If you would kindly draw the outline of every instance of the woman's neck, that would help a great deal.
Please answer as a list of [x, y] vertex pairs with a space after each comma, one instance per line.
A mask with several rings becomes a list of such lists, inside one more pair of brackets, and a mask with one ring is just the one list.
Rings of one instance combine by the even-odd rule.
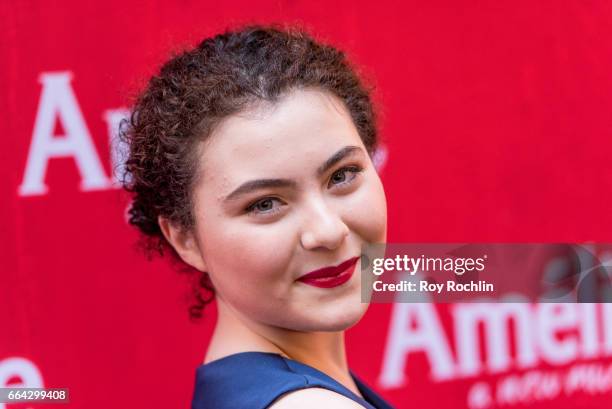
[[315, 368], [333, 378], [359, 396], [361, 396], [350, 374], [346, 358], [344, 335], [344, 331], [330, 332], [300, 332], [260, 324], [241, 316], [238, 312], [218, 297], [217, 299], [218, 320], [205, 359], [205, 363], [233, 354], [241, 352], [254, 351], [277, 353], [287, 358], [292, 359]]

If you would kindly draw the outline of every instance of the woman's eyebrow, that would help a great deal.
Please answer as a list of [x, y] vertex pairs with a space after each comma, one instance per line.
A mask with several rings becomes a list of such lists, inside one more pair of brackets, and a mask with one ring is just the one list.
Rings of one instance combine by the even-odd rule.
[[[245, 195], [254, 191], [269, 188], [294, 188], [298, 185], [295, 181], [287, 179], [258, 179], [245, 182], [223, 199], [224, 202], [238, 199], [241, 196]], [[322, 164], [316, 171], [317, 176], [321, 176], [336, 164], [345, 158], [359, 153], [364, 151], [358, 146], [346, 146], [335, 153]]]
[[355, 155], [359, 152], [363, 152], [361, 148], [357, 146], [345, 146], [334, 154], [321, 165], [317, 170], [317, 176], [321, 176], [325, 173], [337, 163], [347, 157]]
[[296, 182], [291, 180], [285, 179], [259, 179], [246, 182], [241, 185], [231, 193], [225, 197], [224, 202], [238, 199], [239, 197], [251, 192], [254, 191], [267, 188], [277, 188], [296, 187]]

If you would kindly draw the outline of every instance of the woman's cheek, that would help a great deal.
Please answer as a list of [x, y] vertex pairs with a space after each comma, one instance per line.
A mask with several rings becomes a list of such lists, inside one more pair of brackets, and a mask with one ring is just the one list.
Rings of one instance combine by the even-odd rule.
[[387, 221], [387, 213], [385, 192], [382, 183], [377, 174], [368, 174], [364, 179], [363, 184], [360, 189], [354, 193], [349, 207], [345, 217], [350, 228], [364, 240], [371, 243], [378, 243], [386, 241]]
[[286, 276], [288, 261], [292, 251], [287, 247], [291, 241], [277, 223], [263, 224], [255, 224], [243, 218], [237, 218], [226, 223], [220, 224], [213, 229], [209, 224], [207, 232], [211, 237], [207, 242], [209, 250], [207, 264], [212, 272], [213, 276], [220, 276], [216, 279], [235, 285], [239, 283], [248, 283], [260, 288], [271, 285], [275, 280]]

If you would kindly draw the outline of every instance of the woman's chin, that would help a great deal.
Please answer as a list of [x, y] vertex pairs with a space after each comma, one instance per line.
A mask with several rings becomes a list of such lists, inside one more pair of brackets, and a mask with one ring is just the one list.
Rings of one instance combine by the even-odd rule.
[[298, 322], [297, 320], [293, 322], [293, 326], [300, 326], [294, 330], [305, 332], [327, 332], [344, 331], [358, 323], [366, 312], [369, 305], [365, 303], [358, 303], [352, 304], [346, 308], [337, 306], [327, 309], [321, 309], [308, 316], [304, 317]]

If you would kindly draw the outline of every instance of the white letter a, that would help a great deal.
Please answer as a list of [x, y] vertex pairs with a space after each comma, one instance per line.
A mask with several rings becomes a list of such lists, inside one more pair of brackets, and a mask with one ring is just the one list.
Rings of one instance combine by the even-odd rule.
[[[90, 135], [70, 84], [72, 77], [71, 72], [60, 72], [56, 73], [44, 73], [40, 75], [39, 80], [43, 87], [35, 121], [31, 145], [28, 156], [24, 178], [18, 193], [23, 196], [46, 194], [48, 189], [44, 182], [47, 165], [50, 158], [67, 157], [73, 157], [81, 175], [81, 182], [80, 189], [85, 191], [103, 189], [110, 187], [110, 183], [104, 172]], [[56, 116], [61, 122], [67, 135], [60, 137], [52, 137]]]
[[[454, 362], [446, 335], [439, 320], [435, 307], [431, 304], [419, 303], [395, 303], [393, 307], [390, 329], [383, 361], [383, 366], [379, 381], [382, 386], [388, 388], [395, 388], [402, 387], [406, 381], [404, 371], [409, 353], [424, 352], [429, 359], [431, 371], [431, 378], [435, 381], [442, 381], [450, 379], [454, 376]], [[417, 329], [413, 328], [412, 324], [415, 320], [418, 325]]]

